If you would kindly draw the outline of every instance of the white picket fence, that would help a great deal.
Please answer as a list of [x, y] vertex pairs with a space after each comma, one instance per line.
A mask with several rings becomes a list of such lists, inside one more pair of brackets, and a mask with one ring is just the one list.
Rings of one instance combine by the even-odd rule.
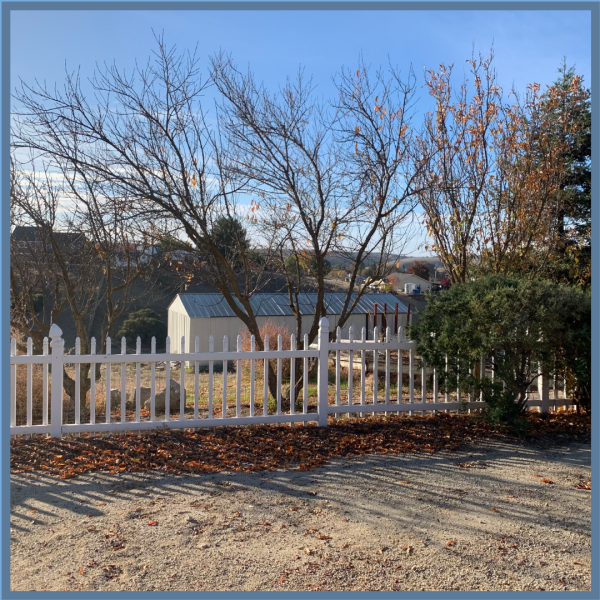
[[[210, 337], [209, 352], [185, 352], [185, 339], [181, 339], [181, 353], [170, 352], [170, 338], [166, 339], [166, 352], [157, 354], [154, 337], [150, 354], [142, 354], [139, 337], [135, 354], [127, 354], [125, 337], [121, 341], [121, 354], [111, 354], [111, 342], [107, 339], [107, 354], [96, 354], [96, 341], [92, 337], [90, 354], [80, 355], [80, 342], [76, 340], [75, 354], [65, 354], [61, 329], [53, 324], [50, 331], [51, 342], [44, 340], [43, 355], [33, 355], [31, 338], [27, 341], [27, 355], [17, 355], [15, 338], [11, 340], [10, 434], [48, 434], [54, 437], [77, 433], [116, 432], [170, 428], [177, 429], [267, 423], [307, 423], [315, 420], [319, 426], [326, 426], [330, 413], [338, 417], [343, 414], [361, 417], [375, 413], [394, 414], [402, 413], [473, 410], [485, 407], [485, 402], [458, 391], [453, 395], [439, 393], [438, 372], [429, 370], [416, 356], [416, 344], [405, 337], [402, 326], [394, 336], [388, 327], [384, 341], [379, 341], [379, 331], [374, 330], [374, 340], [367, 340], [364, 327], [359, 340], [354, 340], [353, 328], [349, 329], [349, 339], [343, 340], [338, 327], [336, 342], [330, 342], [328, 320], [322, 317], [317, 342], [311, 347], [305, 334], [302, 349], [297, 348], [295, 336], [291, 336], [290, 350], [282, 350], [282, 338], [278, 335], [278, 350], [270, 350], [266, 339], [264, 352], [255, 350], [255, 341], [252, 335], [250, 351], [242, 351], [242, 337], [238, 336], [236, 350], [230, 350], [225, 335], [222, 351], [214, 351], [214, 339]], [[538, 380], [538, 398], [528, 397], [528, 406], [548, 413], [549, 407], [568, 406], [573, 404], [555, 380], [551, 401], [549, 381]], [[309, 381], [304, 381], [300, 397], [295, 399], [296, 359], [301, 359], [303, 372], [307, 372], [310, 360], [317, 360], [316, 411], [309, 412]], [[74, 422], [66, 422], [63, 409], [64, 393], [63, 368], [66, 364], [73, 367], [75, 386]], [[263, 383], [267, 378], [268, 361], [276, 360], [277, 392], [274, 407], [269, 408], [269, 391], [267, 385], [256, 386], [256, 360], [263, 361]], [[27, 365], [25, 424], [17, 424], [17, 369], [18, 365]], [[33, 365], [42, 366], [42, 392], [41, 423], [33, 423]], [[81, 365], [90, 364], [89, 421], [81, 423], [81, 409], [88, 399], [80, 397]], [[142, 393], [141, 368], [144, 363], [150, 365], [149, 411], [142, 411]], [[186, 404], [185, 363], [193, 364], [194, 386], [193, 412]], [[282, 368], [284, 361], [290, 361], [289, 390], [289, 410], [282, 410], [283, 386]], [[135, 367], [134, 407], [127, 410], [127, 364]], [[242, 405], [242, 361], [250, 361], [248, 404]], [[179, 398], [171, 398], [171, 362], [179, 364]], [[112, 370], [120, 366], [117, 410], [113, 410]], [[332, 352], [335, 372], [334, 404], [330, 404], [329, 384], [330, 358]], [[104, 398], [96, 383], [95, 370], [105, 365]], [[200, 388], [200, 363], [208, 363], [208, 380], [206, 390]], [[164, 364], [166, 388], [158, 393], [156, 371]], [[235, 376], [235, 405], [228, 401], [228, 385]], [[215, 377], [222, 378], [221, 398], [215, 396]], [[342, 387], [341, 368], [345, 362], [347, 371], [347, 390]], [[96, 409], [104, 404], [104, 422], [96, 422]], [[399, 374], [394, 395], [390, 383], [391, 372]], [[403, 395], [402, 380], [404, 373], [408, 374], [408, 395]], [[367, 369], [373, 373], [371, 390], [366, 389]], [[228, 361], [236, 361], [236, 373], [228, 373]], [[215, 372], [214, 363], [223, 363], [222, 375]], [[432, 374], [431, 394], [427, 390], [428, 374]], [[381, 356], [384, 384], [379, 382]], [[172, 408], [179, 408], [178, 418], [172, 418]], [[296, 400], [301, 401], [301, 412], [296, 412]], [[157, 419], [157, 412], [164, 412], [163, 419]], [[199, 349], [199, 338], [194, 347]]]

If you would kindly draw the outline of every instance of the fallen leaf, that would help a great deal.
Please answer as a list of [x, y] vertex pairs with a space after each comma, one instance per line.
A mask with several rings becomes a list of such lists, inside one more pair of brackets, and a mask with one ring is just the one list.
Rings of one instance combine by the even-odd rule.
[[449, 546], [455, 546], [456, 544], [456, 542], [451, 540], [452, 541], [448, 541], [446, 545]]
[[492, 506], [491, 511], [495, 513], [499, 513], [500, 511], [493, 507]]
[[552, 480], [545, 478], [541, 480], [544, 483], [549, 484], [553, 484], [554, 482]]
[[305, 548], [304, 551], [304, 553], [308, 555], [312, 555], [316, 553], [316, 550], [308, 549], [310, 548]]
[[150, 526], [155, 526], [159, 523], [155, 520], [154, 520], [147, 524]]
[[[235, 470], [250, 472], [263, 472], [281, 469], [313, 470], [326, 464], [332, 459], [373, 453], [402, 454], [426, 451], [456, 450], [464, 440], [486, 439], [495, 434], [492, 426], [473, 419], [468, 415], [438, 414], [435, 419], [410, 418], [399, 416], [365, 419], [360, 418], [332, 420], [324, 437], [319, 428], [310, 424], [304, 428], [276, 427], [267, 424], [248, 427], [224, 427], [217, 430], [188, 430], [175, 434], [168, 430], [154, 430], [145, 435], [142, 442], [135, 432], [117, 436], [79, 437], [73, 439], [16, 437], [10, 440], [12, 472], [43, 472], [64, 479], [69, 479], [90, 472], [119, 472], [136, 473], [158, 471], [170, 474], [200, 475]], [[559, 412], [546, 421], [533, 412], [526, 417], [532, 439], [549, 437], [555, 434], [587, 439], [591, 436], [590, 416]], [[120, 407], [115, 406], [113, 417], [118, 417]], [[127, 411], [126, 417], [135, 417], [135, 411]], [[140, 416], [149, 417], [149, 411], [142, 411]]]

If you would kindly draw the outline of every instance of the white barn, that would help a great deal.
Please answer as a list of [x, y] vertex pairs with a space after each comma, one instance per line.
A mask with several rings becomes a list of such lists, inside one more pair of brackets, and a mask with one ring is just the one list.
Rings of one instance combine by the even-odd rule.
[[[209, 336], [214, 336], [215, 351], [221, 350], [223, 337], [228, 336], [230, 350], [235, 349], [237, 336], [245, 326], [235, 314], [221, 294], [198, 293], [184, 293], [177, 295], [168, 308], [168, 334], [171, 340], [171, 352], [180, 352], [181, 337], [185, 335], [185, 352], [194, 352], [195, 337], [199, 336], [200, 352], [208, 352]], [[398, 326], [406, 324], [407, 307], [392, 294], [366, 294], [361, 297], [355, 310], [342, 329], [344, 339], [348, 336], [349, 326], [354, 327], [355, 338], [360, 338], [362, 328], [367, 327], [368, 338], [372, 340], [373, 312], [376, 303], [378, 315], [382, 315], [385, 306], [387, 313], [387, 323], [393, 330], [395, 305], [398, 305]], [[255, 294], [250, 300], [260, 328], [267, 321], [272, 321], [287, 328], [291, 333], [295, 333], [296, 319], [289, 306], [289, 302], [287, 293], [273, 294]], [[346, 294], [342, 293], [330, 293], [325, 296], [326, 310], [330, 328], [336, 328]], [[312, 324], [316, 294], [302, 294], [300, 307], [303, 317], [303, 333], [308, 332]], [[381, 316], [378, 316], [378, 325], [381, 329]]]

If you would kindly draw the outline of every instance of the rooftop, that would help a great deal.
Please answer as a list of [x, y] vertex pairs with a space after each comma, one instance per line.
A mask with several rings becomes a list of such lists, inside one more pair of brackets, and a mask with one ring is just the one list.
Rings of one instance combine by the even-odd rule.
[[[197, 293], [177, 294], [190, 318], [231, 317], [235, 317], [236, 315], [221, 294]], [[250, 303], [257, 316], [292, 316], [293, 313], [289, 305], [288, 295], [284, 293], [267, 293], [251, 296]], [[400, 314], [407, 312], [407, 307], [392, 294], [363, 294], [353, 312], [359, 314], [372, 313], [375, 304], [377, 304], [378, 313], [382, 313], [385, 303], [389, 314], [394, 312], [394, 305], [398, 304], [398, 310]], [[326, 314], [340, 314], [346, 297], [346, 293], [329, 293], [325, 295]], [[316, 302], [317, 293], [300, 295], [300, 312], [304, 315], [313, 315]], [[352, 300], [353, 302], [357, 295], [353, 295]], [[237, 305], [241, 307], [240, 303], [236, 300]]]

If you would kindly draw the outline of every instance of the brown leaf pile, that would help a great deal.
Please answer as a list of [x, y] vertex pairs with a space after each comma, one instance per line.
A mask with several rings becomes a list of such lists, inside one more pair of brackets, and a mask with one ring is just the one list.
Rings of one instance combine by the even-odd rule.
[[[136, 434], [70, 437], [59, 439], [47, 438], [11, 439], [11, 470], [15, 473], [41, 471], [64, 478], [71, 478], [86, 472], [128, 472], [161, 471], [172, 473], [216, 473], [222, 471], [260, 471], [292, 467], [302, 471], [314, 469], [337, 457], [349, 457], [372, 453], [389, 454], [454, 450], [477, 439], [496, 437], [510, 438], [510, 434], [500, 434], [485, 422], [465, 415], [441, 414], [434, 416], [378, 417], [331, 421], [328, 427], [250, 426], [177, 431], [156, 431], [140, 435]], [[529, 436], [538, 442], [546, 440], [551, 443], [568, 439], [588, 440], [591, 432], [590, 418], [573, 414], [559, 414], [544, 418], [534, 414], [529, 417]]]

